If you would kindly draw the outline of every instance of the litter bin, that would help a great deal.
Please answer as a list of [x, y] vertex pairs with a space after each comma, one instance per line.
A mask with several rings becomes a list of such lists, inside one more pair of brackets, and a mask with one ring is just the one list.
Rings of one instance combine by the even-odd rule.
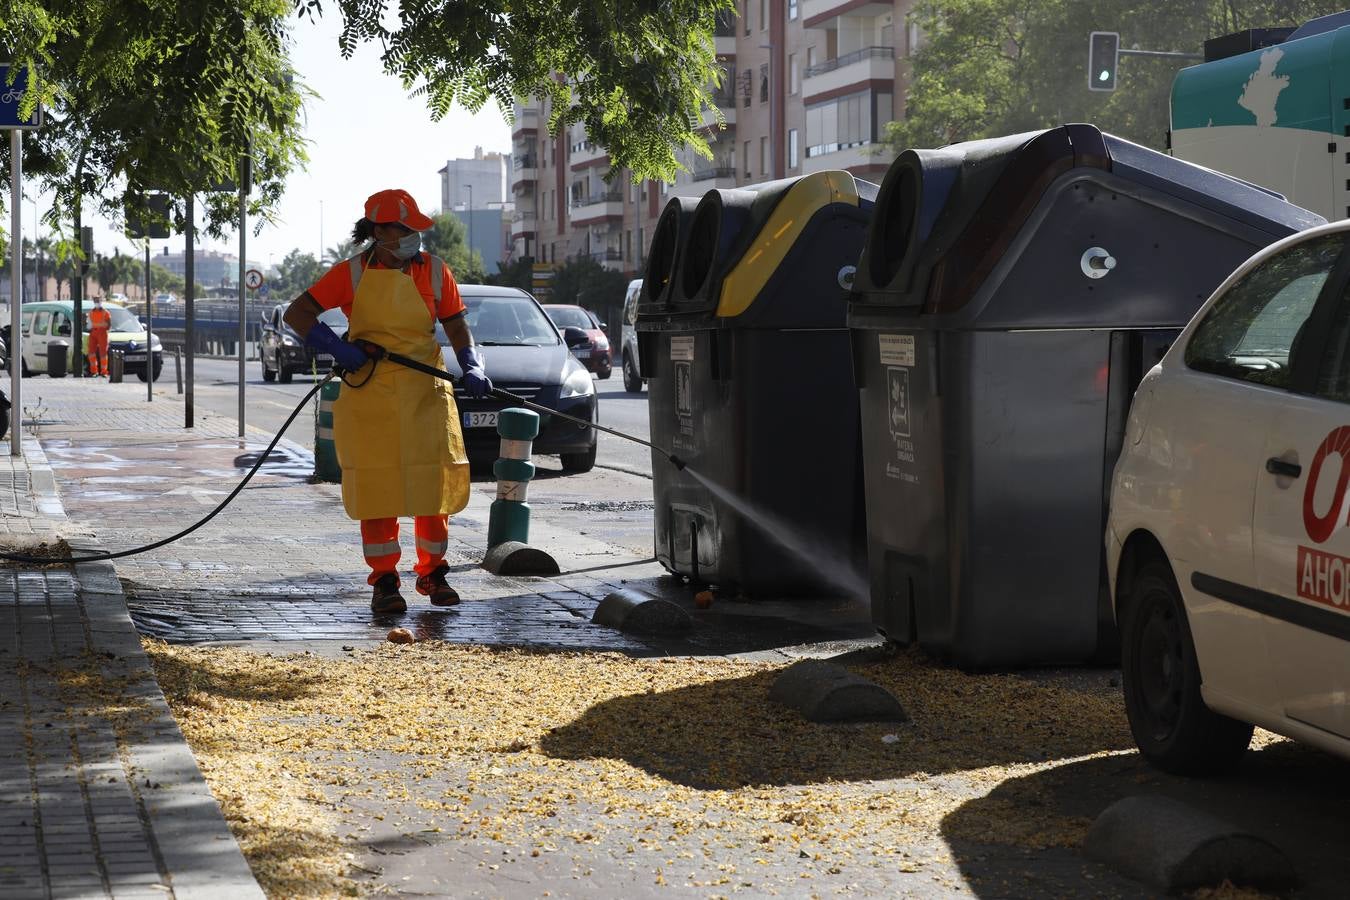
[[109, 383], [121, 383], [123, 379], [125, 366], [123, 350], [108, 350], [108, 361], [109, 373], [108, 377]]
[[965, 667], [1081, 662], [1114, 654], [1117, 646], [1105, 587], [1103, 539], [1111, 477], [1134, 389], [1199, 306], [1235, 267], [1261, 247], [1323, 220], [1274, 194], [1099, 132], [1091, 125], [1070, 125], [1044, 131], [901, 154], [884, 178], [848, 312], [862, 409], [870, 591], [874, 623], [894, 642], [917, 642]]
[[774, 519], [790, 524], [812, 550], [845, 559], [863, 534], [857, 394], [853, 384], [846, 325], [846, 288], [864, 241], [877, 187], [841, 171], [827, 171], [741, 190], [709, 191], [690, 216], [688, 204], [668, 203], [655, 231], [637, 316], [642, 374], [649, 379], [649, 415], [653, 442], [678, 454], [704, 481], [653, 454], [656, 556], [667, 570], [749, 594], [809, 593], [836, 586], [837, 572], [823, 571], [775, 538]]
[[66, 376], [70, 357], [70, 343], [60, 339], [50, 341], [47, 345], [47, 371], [49, 376], [53, 378], [62, 378]]

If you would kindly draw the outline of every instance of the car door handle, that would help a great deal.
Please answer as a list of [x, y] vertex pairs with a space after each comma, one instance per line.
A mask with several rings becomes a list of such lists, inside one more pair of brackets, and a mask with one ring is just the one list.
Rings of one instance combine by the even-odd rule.
[[1300, 464], [1284, 460], [1277, 457], [1272, 457], [1267, 460], [1265, 466], [1267, 472], [1274, 475], [1292, 478], [1296, 478], [1300, 477], [1302, 469]]

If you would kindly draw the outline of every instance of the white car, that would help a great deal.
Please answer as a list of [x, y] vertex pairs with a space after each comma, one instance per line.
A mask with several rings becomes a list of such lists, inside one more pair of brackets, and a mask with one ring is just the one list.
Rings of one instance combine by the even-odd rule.
[[638, 392], [642, 390], [644, 382], [640, 374], [639, 352], [635, 326], [637, 314], [637, 307], [642, 285], [642, 279], [630, 280], [625, 296], [622, 315], [620, 351], [620, 362], [625, 389], [630, 392]]
[[1220, 286], [1137, 390], [1114, 478], [1106, 539], [1109, 578], [1122, 637], [1123, 686], [1130, 725], [1141, 752], [1153, 764], [1170, 772], [1199, 773], [1234, 765], [1245, 751], [1255, 724], [1350, 759], [1350, 291], [1350, 221], [1313, 228], [1266, 248], [1241, 266]]

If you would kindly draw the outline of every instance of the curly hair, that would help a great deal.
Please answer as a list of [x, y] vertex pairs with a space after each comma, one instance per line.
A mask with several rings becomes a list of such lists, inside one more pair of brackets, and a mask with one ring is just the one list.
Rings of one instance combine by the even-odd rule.
[[359, 246], [373, 239], [374, 235], [373, 229], [376, 223], [368, 218], [362, 217], [355, 222], [351, 235], [353, 244]]

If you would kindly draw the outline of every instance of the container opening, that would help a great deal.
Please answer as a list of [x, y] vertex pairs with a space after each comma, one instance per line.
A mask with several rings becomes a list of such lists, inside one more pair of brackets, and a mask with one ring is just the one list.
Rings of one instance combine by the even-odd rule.
[[654, 300], [665, 295], [672, 277], [678, 243], [678, 231], [679, 209], [667, 209], [658, 222], [651, 244], [645, 277], [650, 280], [649, 295]]
[[906, 167], [901, 169], [881, 211], [878, 226], [879, 238], [877, 252], [872, 258], [872, 282], [879, 287], [888, 286], [897, 274], [911, 239], [918, 202], [918, 180], [912, 168]]
[[682, 270], [682, 288], [684, 297], [689, 298], [696, 294], [706, 283], [715, 259], [722, 214], [721, 203], [707, 202], [706, 198], [697, 209], [689, 230], [689, 235], [685, 247]]

